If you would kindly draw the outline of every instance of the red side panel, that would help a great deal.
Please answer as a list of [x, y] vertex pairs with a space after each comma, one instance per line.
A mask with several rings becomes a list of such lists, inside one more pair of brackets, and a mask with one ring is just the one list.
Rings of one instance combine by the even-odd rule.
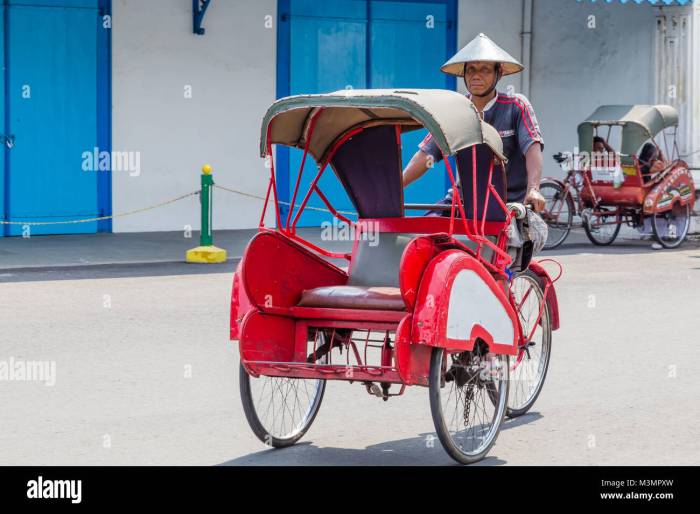
[[[556, 292], [551, 278], [549, 275], [539, 263], [535, 261], [531, 261], [528, 268], [533, 271], [540, 279], [540, 284], [543, 290], [547, 289], [546, 300], [548, 305], [552, 326], [552, 330], [557, 330], [560, 326], [558, 303]], [[547, 288], [547, 284], [549, 284], [548, 290]]]
[[250, 361], [293, 362], [295, 343], [295, 321], [291, 318], [263, 313], [253, 310], [246, 315], [241, 325], [240, 342], [239, 346], [241, 361], [245, 364]]
[[441, 250], [435, 243], [434, 237], [428, 236], [421, 236], [415, 238], [408, 243], [402, 255], [399, 268], [400, 272], [399, 277], [400, 288], [403, 300], [409, 311], [413, 310], [421, 279], [425, 270], [429, 263]]
[[685, 163], [681, 161], [678, 166], [674, 169], [656, 185], [651, 190], [644, 200], [644, 213], [648, 214], [664, 212], [670, 210], [677, 202], [684, 206], [690, 203], [692, 210], [695, 200], [695, 190], [693, 178]]
[[433, 347], [425, 345], [412, 344], [410, 338], [410, 334], [412, 322], [411, 316], [407, 316], [398, 326], [395, 337], [396, 365], [403, 384], [428, 386], [430, 362]]
[[[611, 184], [607, 184], [601, 185], [593, 183], [592, 187], [597, 199], [604, 205], [613, 205], [628, 206], [632, 207], [642, 205], [646, 191], [643, 187], [631, 186], [623, 186], [616, 188]], [[588, 188], [584, 187], [581, 193], [582, 197], [587, 204], [592, 203], [592, 199], [590, 194]]]
[[234, 274], [231, 299], [230, 318], [230, 339], [235, 340], [239, 339], [240, 333], [240, 326], [244, 317], [249, 311], [254, 309], [241, 283], [241, 264], [240, 261]]
[[248, 244], [241, 263], [241, 273], [243, 286], [250, 302], [262, 311], [283, 312], [298, 303], [303, 290], [324, 286], [343, 285], [347, 282], [347, 273], [278, 232], [265, 230], [258, 233]]
[[424, 273], [416, 300], [411, 335], [411, 341], [415, 344], [443, 347], [453, 350], [471, 350], [477, 339], [482, 339], [488, 344], [492, 352], [513, 355], [517, 353], [518, 324], [517, 317], [504, 290], [479, 261], [465, 252], [458, 250], [448, 250], [441, 253], [431, 261]]

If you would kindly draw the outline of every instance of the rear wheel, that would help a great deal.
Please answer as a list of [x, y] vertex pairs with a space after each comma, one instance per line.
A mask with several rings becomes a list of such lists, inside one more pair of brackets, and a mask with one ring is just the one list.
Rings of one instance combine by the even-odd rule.
[[651, 217], [653, 233], [657, 241], [666, 248], [677, 248], [685, 239], [689, 230], [690, 220], [690, 202], [683, 206], [677, 203], [670, 210], [660, 214], [656, 214]]
[[434, 348], [431, 357], [429, 381], [429, 391], [431, 411], [437, 435], [447, 453], [458, 462], [466, 465], [483, 459], [495, 442], [500, 430], [507, 406], [509, 365], [507, 356], [490, 354], [485, 344], [477, 343], [472, 351], [449, 353], [446, 358], [444, 348]]
[[565, 193], [564, 189], [559, 183], [550, 181], [540, 183], [540, 192], [545, 200], [545, 207], [541, 214], [548, 226], [548, 236], [544, 248], [549, 249], [555, 248], [561, 244], [566, 238], [571, 230], [575, 208], [574, 202], [571, 194]]
[[[276, 448], [286, 447], [294, 444], [307, 432], [314, 420], [320, 407], [326, 386], [326, 380], [263, 376], [256, 378], [248, 374], [241, 363], [239, 375], [241, 398], [245, 415], [253, 432], [263, 443]], [[317, 362], [327, 362], [327, 354]]]
[[[522, 344], [526, 346], [521, 349], [511, 365], [511, 372], [507, 416], [514, 417], [523, 415], [533, 406], [541, 391], [546, 377], [551, 353], [551, 323], [548, 306], [544, 301], [544, 294], [537, 276], [529, 269], [513, 278], [510, 289], [524, 337], [530, 338]], [[543, 312], [538, 322], [541, 307]]]
[[616, 238], [620, 230], [621, 224], [621, 215], [619, 211], [620, 210], [602, 207], [597, 207], [595, 211], [591, 209], [586, 209], [582, 215], [583, 226], [588, 239], [594, 244], [600, 246], [606, 246], [611, 244]]

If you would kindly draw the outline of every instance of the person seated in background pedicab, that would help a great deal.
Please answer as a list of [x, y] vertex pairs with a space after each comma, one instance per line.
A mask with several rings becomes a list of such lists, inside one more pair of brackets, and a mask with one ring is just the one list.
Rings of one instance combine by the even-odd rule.
[[659, 148], [654, 144], [650, 142], [644, 144], [641, 150], [638, 158], [643, 180], [645, 183], [652, 179], [658, 172], [663, 171], [666, 167], [666, 162], [663, 154]]
[[[484, 34], [481, 33], [440, 68], [443, 72], [462, 77], [469, 94], [467, 95], [479, 112], [483, 119], [497, 130], [503, 141], [503, 152], [507, 159], [506, 169], [508, 188], [506, 201], [532, 205], [535, 211], [542, 211], [546, 203], [539, 190], [543, 161], [543, 138], [533, 109], [526, 97], [521, 94], [507, 95], [496, 91], [496, 85], [502, 76], [523, 71], [523, 66]], [[432, 163], [442, 160], [442, 154], [429, 133], [419, 145], [419, 149], [403, 171], [403, 187], [407, 186], [419, 178], [430, 168]], [[437, 204], [452, 204], [452, 188], [445, 197]], [[432, 211], [428, 215], [449, 215], [449, 211]]]
[[610, 153], [615, 153], [615, 151], [602, 136], [594, 136], [593, 141], [593, 152], [601, 154]]

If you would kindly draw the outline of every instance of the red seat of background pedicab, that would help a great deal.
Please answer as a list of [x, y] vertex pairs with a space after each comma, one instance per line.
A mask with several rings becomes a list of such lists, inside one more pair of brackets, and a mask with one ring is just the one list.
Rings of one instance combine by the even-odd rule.
[[325, 286], [303, 291], [301, 299], [297, 306], [304, 307], [402, 311], [406, 309], [399, 287], [399, 265], [404, 248], [414, 236], [413, 234], [391, 233], [377, 233], [378, 239], [373, 242], [369, 240], [360, 240], [352, 258], [347, 286]]

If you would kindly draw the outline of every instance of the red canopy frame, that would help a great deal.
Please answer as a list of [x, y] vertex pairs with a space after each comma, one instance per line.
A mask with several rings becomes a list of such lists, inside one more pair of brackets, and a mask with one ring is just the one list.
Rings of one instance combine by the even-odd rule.
[[[276, 186], [274, 160], [270, 135], [274, 120], [269, 123], [267, 130], [267, 156], [270, 160], [270, 177], [262, 213], [258, 228], [265, 228], [264, 219], [271, 192], [275, 203], [275, 216], [278, 231], [295, 241], [326, 257], [350, 260], [352, 254], [334, 252], [324, 249], [297, 235], [296, 226], [313, 193], [317, 194], [332, 215], [356, 229], [357, 224], [337, 211], [318, 187], [318, 183], [325, 170], [337, 152], [349, 139], [365, 130], [362, 126], [351, 129], [337, 139], [320, 165], [318, 170], [301, 203], [292, 217], [305, 164], [316, 123], [324, 108], [320, 107], [312, 116], [309, 122], [309, 128], [288, 214], [284, 224], [282, 223]], [[505, 229], [509, 224], [513, 214], [507, 207], [503, 199], [492, 183], [493, 172], [495, 163], [492, 158], [488, 172], [488, 184], [485, 201], [487, 204], [491, 194], [503, 210], [506, 218], [499, 232], [496, 245], [486, 237], [487, 217], [487, 208], [483, 209], [481, 220], [477, 217], [477, 174], [472, 172], [473, 210], [472, 217], [467, 219], [464, 203], [460, 194], [453, 194], [449, 220], [448, 236], [452, 237], [456, 231], [465, 235], [477, 245], [475, 250], [454, 239], [455, 244], [476, 258], [491, 271], [500, 275], [505, 275], [505, 269], [513, 260], [504, 249], [507, 236]], [[447, 155], [443, 153], [443, 157], [453, 191], [458, 191], [455, 175]], [[494, 252], [493, 263], [483, 257], [482, 251], [485, 246]], [[473, 170], [476, 170], [477, 157], [475, 145], [471, 149]], [[455, 221], [459, 217], [463, 230], [456, 230]], [[400, 144], [400, 127], [396, 126], [397, 136]], [[504, 162], [499, 162], [505, 172]], [[359, 231], [355, 230], [356, 238]]]

